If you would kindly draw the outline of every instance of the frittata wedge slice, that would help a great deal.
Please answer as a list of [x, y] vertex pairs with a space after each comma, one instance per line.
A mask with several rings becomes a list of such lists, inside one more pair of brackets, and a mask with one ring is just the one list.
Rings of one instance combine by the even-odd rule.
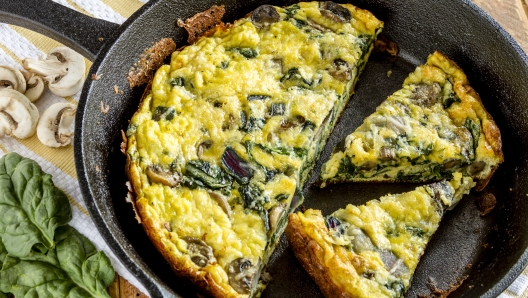
[[445, 178], [449, 179], [453, 171], [458, 171], [477, 180], [477, 190], [483, 189], [503, 159], [501, 134], [491, 116], [485, 109], [478, 95], [469, 84], [466, 76], [457, 65], [439, 52], [429, 56], [426, 64], [419, 67], [405, 79], [402, 88], [389, 97], [351, 134], [337, 147], [329, 160], [323, 167], [321, 178], [324, 182], [356, 181], [391, 181], [414, 182], [437, 181]]
[[190, 279], [208, 294], [218, 297], [251, 297], [262, 289], [259, 276], [286, 225], [288, 213], [300, 203], [303, 194], [293, 195], [303, 185], [333, 126], [346, 104], [359, 75], [373, 47], [373, 42], [383, 26], [371, 13], [348, 4], [341, 5], [331, 2], [298, 3], [285, 8], [263, 5], [247, 17], [229, 25], [218, 27], [208, 36], [172, 54], [170, 65], [164, 65], [158, 70], [127, 131], [127, 169], [139, 216], [149, 237], [179, 275]]
[[403, 297], [409, 287], [413, 274], [430, 238], [438, 228], [445, 210], [457, 203], [475, 184], [470, 177], [463, 177], [461, 173], [454, 173], [451, 182], [443, 181], [419, 187], [412, 191], [395, 195], [387, 195], [360, 206], [348, 205], [345, 209], [341, 209], [324, 218], [319, 210], [310, 209], [303, 213], [290, 214], [286, 234], [296, 256], [305, 269], [318, 285], [326, 297], [352, 297], [356, 298], [387, 297]]

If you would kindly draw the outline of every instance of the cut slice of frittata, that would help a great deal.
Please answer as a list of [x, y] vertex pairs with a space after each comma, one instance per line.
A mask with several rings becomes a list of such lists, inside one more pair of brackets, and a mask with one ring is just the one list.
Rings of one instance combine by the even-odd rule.
[[475, 179], [479, 190], [485, 187], [494, 172], [503, 160], [501, 137], [500, 132], [491, 116], [485, 109], [477, 93], [470, 86], [466, 76], [458, 66], [439, 52], [429, 56], [426, 64], [419, 67], [405, 79], [402, 89], [394, 93], [379, 106], [374, 113], [366, 118], [361, 126], [343, 140], [323, 167], [321, 177], [324, 182], [355, 181], [407, 181], [418, 182], [433, 181], [451, 177], [452, 172], [459, 171]]
[[342, 5], [331, 2], [298, 3], [284, 8], [262, 5], [247, 17], [229, 25], [217, 27], [215, 32], [172, 54], [170, 65], [164, 65], [157, 72], [146, 95], [130, 122], [128, 130], [127, 171], [132, 187], [139, 216], [149, 237], [179, 275], [190, 279], [208, 294], [219, 297], [245, 297], [255, 295], [260, 289], [259, 276], [286, 225], [288, 212], [300, 204], [303, 194], [293, 195], [303, 185], [332, 128], [347, 102], [357, 79], [373, 47], [373, 42], [384, 25], [369, 12], [347, 4]]
[[437, 229], [445, 211], [457, 203], [475, 184], [470, 177], [463, 177], [461, 173], [455, 172], [451, 181], [442, 181], [419, 187], [412, 191], [395, 195], [387, 195], [360, 206], [349, 205], [344, 209], [338, 210], [324, 218], [319, 210], [310, 209], [303, 213], [290, 214], [286, 234], [296, 256], [305, 269], [318, 285], [326, 297], [353, 297], [357, 298], [386, 297], [403, 297], [410, 285], [411, 279], [420, 259], [423, 254], [430, 239]]

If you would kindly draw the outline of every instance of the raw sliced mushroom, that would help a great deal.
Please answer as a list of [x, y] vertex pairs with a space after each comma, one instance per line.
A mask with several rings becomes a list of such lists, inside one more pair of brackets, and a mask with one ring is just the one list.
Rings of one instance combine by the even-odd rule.
[[182, 177], [179, 173], [166, 170], [162, 169], [159, 165], [149, 165], [146, 170], [146, 173], [152, 184], [153, 183], [159, 183], [171, 187], [175, 187], [179, 185], [182, 181]]
[[191, 259], [196, 265], [200, 267], [204, 267], [211, 263], [215, 263], [216, 261], [215, 257], [214, 257], [212, 248], [205, 242], [197, 238], [191, 237], [182, 237], [183, 240], [187, 242], [187, 251]]
[[261, 5], [261, 6], [254, 10], [251, 16], [251, 20], [257, 28], [258, 27], [265, 27], [272, 23], [276, 22], [280, 20], [280, 15], [272, 5]]
[[24, 139], [32, 136], [35, 132], [39, 116], [39, 112], [35, 105], [32, 104], [26, 96], [15, 90], [10, 88], [6, 88], [1, 90], [0, 91], [0, 136], [11, 135], [21, 139]]
[[81, 89], [85, 79], [85, 64], [84, 59], [81, 55], [66, 47], [58, 47], [51, 50], [45, 59], [24, 59], [23, 64], [24, 68], [29, 71], [43, 76], [48, 83], [50, 91], [57, 95], [65, 97], [73, 95]]
[[31, 102], [35, 102], [37, 100], [41, 97], [43, 93], [45, 88], [45, 84], [43, 80], [40, 76], [34, 74], [30, 74], [32, 75], [28, 79], [27, 77], [26, 86], [26, 90], [24, 94]]
[[227, 271], [229, 280], [229, 284], [232, 286], [235, 291], [241, 294], [250, 294], [252, 282], [257, 270], [256, 266], [252, 266], [252, 264], [250, 260], [246, 258], [237, 258], [229, 264]]
[[46, 109], [39, 120], [37, 127], [37, 135], [40, 141], [45, 145], [51, 147], [61, 147], [70, 144], [74, 132], [70, 130], [71, 125], [75, 118], [76, 106], [68, 103], [55, 103]]
[[0, 66], [0, 88], [11, 88], [23, 94], [25, 93], [26, 89], [26, 81], [22, 73], [18, 70], [14, 68], [7, 66]]
[[338, 4], [331, 1], [327, 1], [325, 2], [321, 2], [319, 8], [322, 15], [327, 18], [337, 23], [345, 23], [350, 22], [352, 16], [350, 11], [344, 7]]

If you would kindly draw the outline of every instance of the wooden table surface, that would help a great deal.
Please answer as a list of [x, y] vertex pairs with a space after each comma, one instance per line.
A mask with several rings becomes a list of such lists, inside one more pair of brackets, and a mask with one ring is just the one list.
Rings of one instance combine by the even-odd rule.
[[[528, 0], [472, 0], [487, 12], [499, 23], [506, 29], [525, 51], [528, 53]], [[112, 298], [132, 298], [130, 297], [144, 298], [149, 296], [142, 293], [120, 276], [116, 276], [114, 283], [110, 286], [109, 291]]]

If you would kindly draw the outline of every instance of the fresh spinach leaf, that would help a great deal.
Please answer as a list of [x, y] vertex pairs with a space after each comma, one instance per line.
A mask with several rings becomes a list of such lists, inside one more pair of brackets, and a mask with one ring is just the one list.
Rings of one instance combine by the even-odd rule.
[[72, 219], [71, 207], [65, 194], [55, 186], [50, 175], [43, 172], [41, 168], [35, 161], [21, 156], [16, 153], [9, 153], [0, 159], [0, 215], [0, 236], [7, 252], [13, 256], [22, 257], [28, 256], [33, 248], [43, 253], [54, 247], [54, 236], [56, 228], [67, 224]]
[[10, 255], [5, 257], [0, 275], [0, 291], [18, 296], [57, 297], [109, 297], [106, 288], [112, 283], [115, 273], [107, 256], [102, 252], [98, 252], [92, 243], [84, 236], [70, 226], [65, 226], [57, 228], [55, 237], [56, 247], [45, 254], [36, 251], [26, 257], [20, 258]]

